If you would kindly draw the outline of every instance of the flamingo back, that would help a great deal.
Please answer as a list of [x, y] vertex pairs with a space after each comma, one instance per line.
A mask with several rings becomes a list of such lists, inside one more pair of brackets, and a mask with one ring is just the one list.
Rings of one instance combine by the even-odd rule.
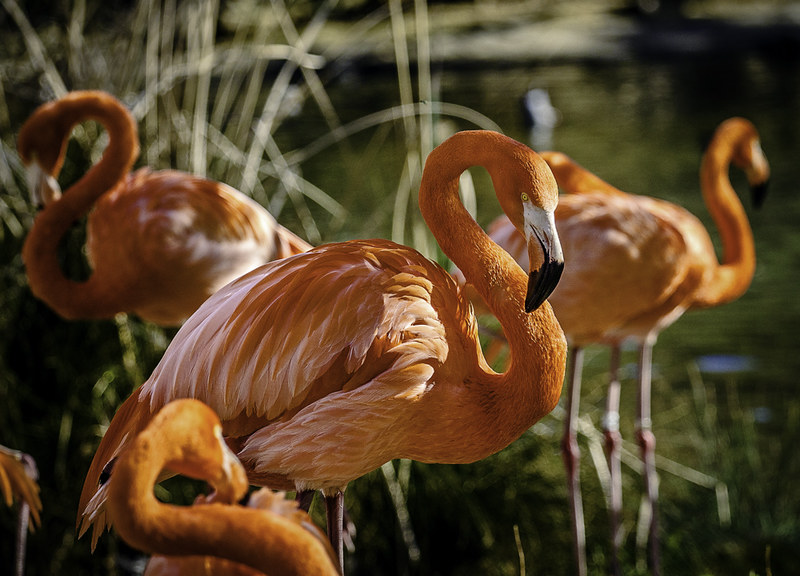
[[[144, 168], [130, 175], [121, 183], [98, 200], [89, 218], [87, 229], [87, 251], [92, 268], [112, 286], [115, 278], [125, 285], [114, 288], [131, 293], [135, 303], [133, 311], [145, 318], [164, 324], [175, 324], [185, 319], [207, 298], [233, 279], [273, 259], [308, 248], [307, 244], [279, 225], [265, 209], [235, 189], [220, 183], [170, 170], [154, 172]], [[135, 297], [136, 293], [149, 294], [158, 290], [159, 298]]]

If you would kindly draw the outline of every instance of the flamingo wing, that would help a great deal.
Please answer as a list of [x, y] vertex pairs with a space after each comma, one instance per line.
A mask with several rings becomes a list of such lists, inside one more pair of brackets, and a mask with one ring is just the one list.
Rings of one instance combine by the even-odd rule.
[[[332, 481], [352, 480], [390, 459], [385, 452], [396, 449], [389, 434], [382, 436], [403, 414], [396, 408], [414, 403], [430, 390], [435, 369], [442, 370], [445, 358], [478, 352], [477, 331], [469, 303], [462, 297], [452, 278], [442, 268], [411, 249], [383, 240], [329, 244], [287, 259], [271, 262], [230, 283], [206, 301], [180, 329], [151, 376], [119, 409], [95, 454], [81, 494], [79, 525], [81, 534], [94, 524], [93, 544], [111, 520], [106, 514], [105, 501], [109, 465], [161, 407], [178, 398], [195, 397], [212, 407], [221, 418], [225, 435], [240, 451], [248, 440], [251, 452], [270, 437], [274, 446], [280, 443], [277, 428], [282, 429], [285, 451], [294, 451], [298, 460], [287, 464], [284, 453], [259, 459], [260, 467], [275, 473], [252, 474], [253, 458], [243, 457], [252, 481], [276, 488], [295, 489], [295, 477], [329, 479], [323, 473], [327, 464], [336, 469]], [[369, 429], [379, 448], [368, 458], [351, 460], [318, 444], [324, 434], [318, 430], [315, 441], [301, 423], [319, 417], [335, 418], [336, 438], [343, 440], [345, 426], [355, 438], [347, 445], [360, 446], [361, 453], [369, 453], [369, 438], [358, 434]], [[461, 330], [446, 330], [454, 322], [467, 323], [470, 341], [465, 347]], [[370, 412], [385, 398], [393, 399], [381, 414]], [[336, 405], [338, 413], [325, 415], [320, 411]], [[308, 461], [316, 461], [315, 472], [307, 469]], [[459, 362], [465, 372], [467, 362]]]
[[[214, 257], [212, 246], [231, 246], [249, 243], [240, 250], [255, 252], [262, 263], [268, 260], [267, 256], [273, 249], [271, 232], [278, 225], [265, 209], [233, 188], [220, 183], [172, 170], [153, 172], [145, 168], [130, 174], [124, 182], [98, 200], [92, 217], [88, 247], [93, 259], [103, 253], [103, 248], [110, 238], [135, 243], [135, 254], [141, 254], [142, 260], [152, 266], [157, 264], [191, 266]], [[121, 238], [121, 229], [127, 233]]]
[[[383, 434], [402, 413], [401, 406], [418, 400], [430, 389], [434, 372], [453, 351], [446, 328], [456, 316], [473, 318], [450, 275], [412, 249], [384, 241], [330, 244], [294, 257], [271, 263], [237, 280], [212, 297], [181, 329], [150, 379], [142, 386], [140, 401], [149, 401], [151, 411], [179, 397], [195, 397], [207, 403], [221, 416], [226, 436], [248, 437], [239, 456], [259, 471], [295, 481], [339, 486], [396, 456], [397, 445], [392, 434]], [[270, 486], [283, 487], [288, 485], [270, 476]], [[464, 354], [463, 340], [459, 340], [456, 354]], [[318, 432], [336, 426], [335, 435]], [[344, 457], [342, 450], [353, 449], [352, 457]], [[318, 430], [314, 438], [308, 436], [308, 430]]]
[[134, 303], [132, 310], [145, 318], [166, 324], [179, 322], [186, 318], [209, 296], [233, 279], [276, 257], [307, 247], [300, 239], [287, 250], [285, 236], [295, 236], [282, 228], [266, 210], [245, 195], [223, 184], [171, 170], [152, 172], [145, 168], [132, 174], [121, 184], [99, 199], [89, 220], [87, 236], [88, 255], [93, 268], [111, 284], [118, 282], [117, 290], [130, 292]]
[[[141, 391], [150, 397], [151, 410], [179, 397], [197, 397], [215, 408], [224, 422], [244, 413], [271, 421], [314, 400], [316, 386], [331, 384], [322, 377], [334, 368], [345, 374], [336, 385], [345, 390], [363, 384], [357, 379], [370, 353], [377, 358], [390, 352], [401, 354], [396, 348], [409, 338], [421, 342], [419, 360], [432, 360], [440, 353], [427, 339], [442, 340], [443, 327], [436, 325], [437, 312], [430, 306], [431, 283], [420, 276], [416, 264], [418, 253], [395, 244], [372, 241], [330, 244], [299, 256], [270, 263], [233, 282], [207, 302], [181, 329], [161, 362]], [[420, 326], [431, 321], [433, 326]]]
[[565, 331], [576, 342], [601, 341], [606, 337], [615, 338], [618, 334], [634, 335], [641, 324], [642, 338], [653, 329], [653, 320], [670, 323], [684, 311], [686, 300], [702, 279], [703, 272], [692, 255], [693, 250], [683, 232], [678, 212], [685, 212], [679, 207], [644, 196], [588, 194], [562, 197], [556, 213], [557, 225], [567, 264], [564, 276], [550, 300]]

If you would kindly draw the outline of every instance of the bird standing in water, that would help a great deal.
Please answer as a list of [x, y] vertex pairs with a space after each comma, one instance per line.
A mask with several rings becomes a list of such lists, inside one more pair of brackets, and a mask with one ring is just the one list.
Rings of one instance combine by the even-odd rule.
[[[579, 454], [575, 424], [578, 416], [583, 350], [587, 344], [598, 343], [611, 346], [611, 366], [604, 427], [611, 479], [609, 504], [612, 535], [612, 572], [620, 574], [617, 553], [622, 543], [621, 520], [621, 477], [619, 455], [619, 406], [620, 384], [617, 376], [621, 342], [631, 340], [639, 346], [639, 395], [636, 428], [644, 465], [645, 490], [651, 510], [649, 533], [650, 561], [655, 574], [659, 569], [658, 541], [657, 488], [650, 406], [652, 349], [660, 332], [679, 318], [686, 310], [721, 305], [742, 296], [751, 283], [756, 263], [753, 235], [743, 207], [730, 182], [729, 170], [731, 163], [744, 171], [752, 188], [755, 206], [761, 206], [770, 172], [756, 128], [744, 118], [732, 118], [720, 123], [703, 157], [700, 172], [703, 197], [722, 238], [723, 258], [720, 264], [707, 230], [694, 215], [677, 205], [653, 198], [624, 193], [573, 162], [568, 156], [557, 152], [542, 152], [564, 194], [554, 215], [567, 266], [562, 281], [549, 299], [572, 348], [568, 379], [569, 389], [564, 451], [580, 575], [586, 573], [583, 517], [578, 474]], [[490, 225], [488, 234], [523, 266], [528, 262], [523, 240], [503, 215]]]
[[[557, 186], [545, 162], [529, 148], [494, 131], [460, 131], [436, 148], [427, 159], [419, 193], [420, 210], [442, 249], [462, 269], [503, 325], [514, 357], [505, 373], [495, 373], [483, 359], [471, 305], [448, 272], [413, 249], [381, 239], [328, 244], [260, 268], [227, 285], [210, 299], [182, 326], [151, 376], [120, 408], [101, 442], [85, 480], [78, 511], [82, 534], [94, 523], [93, 541], [112, 520], [104, 503], [114, 460], [160, 407], [177, 398], [194, 397], [208, 404], [221, 416], [224, 435], [246, 467], [251, 483], [287, 490], [321, 490], [327, 498], [329, 533], [341, 559], [342, 493], [349, 482], [396, 458], [443, 463], [470, 463], [500, 451], [555, 407], [560, 396], [566, 361], [566, 341], [546, 299], [558, 282], [564, 264], [553, 218], [558, 198]], [[458, 175], [475, 164], [487, 168], [502, 207], [527, 240], [530, 265], [529, 275], [487, 236], [462, 205], [458, 193]]]
[[[146, 320], [167, 326], [180, 324], [212, 294], [233, 279], [269, 261], [310, 249], [310, 245], [283, 227], [259, 204], [227, 185], [174, 170], [152, 171], [146, 168], [130, 173], [140, 151], [136, 124], [129, 111], [111, 95], [98, 91], [78, 91], [39, 107], [24, 124], [18, 137], [18, 152], [28, 171], [33, 199], [44, 208], [37, 216], [23, 247], [23, 258], [32, 292], [65, 319], [89, 319], [110, 318], [121, 312], [132, 312]], [[62, 195], [56, 180], [65, 156], [72, 127], [88, 120], [98, 121], [108, 132], [109, 142], [100, 161]], [[70, 227], [87, 213], [87, 255], [93, 271], [87, 280], [79, 283], [66, 277], [58, 262], [58, 245]]]

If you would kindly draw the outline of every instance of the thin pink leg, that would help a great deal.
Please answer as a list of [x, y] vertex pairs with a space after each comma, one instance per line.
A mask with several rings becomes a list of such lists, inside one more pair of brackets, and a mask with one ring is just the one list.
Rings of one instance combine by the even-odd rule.
[[[30, 515], [30, 508], [26, 501], [21, 501], [18, 513], [16, 539], [15, 562], [15, 576], [23, 576], [25, 571], [27, 539]], [[39, 479], [38, 470], [35, 461], [32, 456], [22, 453], [22, 461], [25, 471], [29, 477], [35, 481]]]
[[658, 494], [658, 481], [655, 463], [655, 437], [652, 431], [651, 408], [651, 383], [652, 343], [646, 343], [641, 346], [640, 363], [640, 376], [637, 429], [637, 437], [641, 450], [641, 455], [644, 465], [644, 478], [647, 502], [650, 507], [650, 521], [648, 543], [648, 555], [651, 569], [653, 576], [660, 576], [659, 536], [657, 506]]
[[610, 475], [609, 512], [611, 535], [611, 546], [610, 573], [616, 576], [620, 576], [619, 552], [621, 548], [623, 535], [621, 522], [622, 494], [620, 452], [621, 436], [619, 430], [619, 423], [620, 383], [618, 377], [618, 372], [620, 360], [620, 348], [618, 344], [611, 347], [610, 366], [609, 370], [610, 376], [606, 405], [606, 411], [603, 424], [606, 452]]
[[340, 573], [344, 573], [343, 556], [343, 534], [344, 512], [344, 501], [342, 491], [337, 491], [333, 496], [325, 496], [326, 505], [327, 531], [331, 544], [339, 562]]
[[577, 440], [577, 431], [576, 427], [578, 416], [580, 400], [581, 377], [583, 360], [583, 349], [577, 346], [573, 348], [568, 381], [567, 415], [565, 425], [565, 432], [562, 444], [562, 453], [565, 464], [568, 486], [568, 491], [572, 520], [574, 551], [577, 564], [577, 576], [586, 576], [587, 572], [585, 534], [584, 518], [580, 486], [579, 470], [580, 466], [580, 452]]

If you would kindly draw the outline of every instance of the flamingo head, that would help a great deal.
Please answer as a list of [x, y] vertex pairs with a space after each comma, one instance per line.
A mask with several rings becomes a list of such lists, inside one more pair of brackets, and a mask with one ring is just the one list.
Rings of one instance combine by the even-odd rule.
[[62, 193], [56, 178], [62, 167], [73, 122], [64, 115], [59, 113], [54, 102], [41, 105], [23, 125], [17, 138], [17, 152], [26, 169], [29, 188], [34, 204], [40, 207], [59, 198]]
[[526, 240], [530, 266], [525, 306], [526, 312], [531, 312], [540, 307], [553, 291], [559, 282], [564, 266], [563, 254], [555, 223], [554, 213], [558, 202], [558, 188], [554, 177], [546, 162], [537, 154], [525, 146], [521, 146], [515, 153], [519, 156], [511, 169], [499, 176], [495, 185], [501, 205], [511, 221]]
[[[188, 432], [176, 432], [188, 442], [163, 464], [171, 471], [208, 482], [214, 490], [214, 501], [230, 504], [240, 501], [247, 491], [249, 485], [244, 468], [224, 440], [221, 425], [217, 416], [211, 408], [199, 401], [192, 399], [184, 399], [171, 402], [160, 411], [157, 417], [161, 421], [173, 419], [169, 426], [179, 426]], [[157, 430], [160, 423], [154, 419], [154, 426]], [[167, 442], [170, 435], [164, 435]], [[180, 420], [176, 419], [176, 414], [180, 415]]]

